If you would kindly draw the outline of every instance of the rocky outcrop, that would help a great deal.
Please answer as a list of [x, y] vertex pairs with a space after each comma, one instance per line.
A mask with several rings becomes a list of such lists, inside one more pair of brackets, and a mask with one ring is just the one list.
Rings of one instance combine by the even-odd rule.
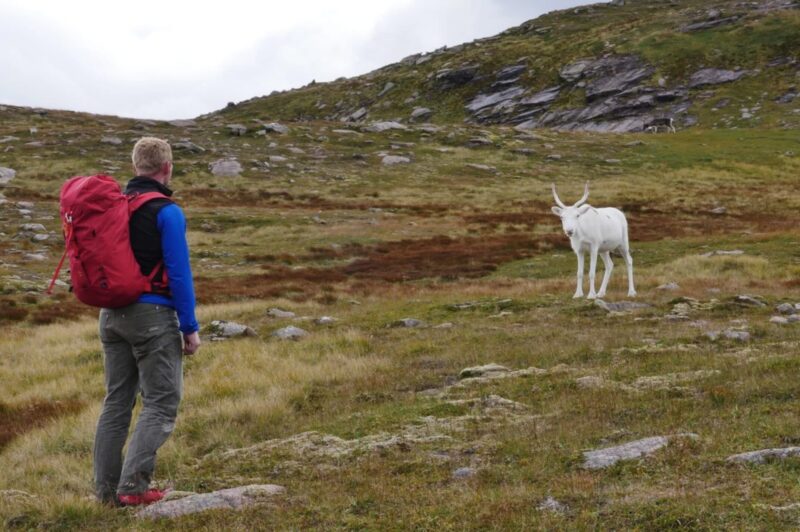
[[737, 80], [747, 74], [747, 71], [743, 70], [734, 71], [730, 70], [711, 68], [705, 68], [694, 73], [690, 78], [688, 84], [690, 88], [696, 88], [706, 86], [732, 82]]
[[[618, 55], [612, 54], [597, 59], [583, 58], [561, 67], [559, 74], [563, 84], [545, 88], [532, 92], [518, 84], [509, 86], [505, 81], [520, 79], [512, 76], [524, 71], [520, 66], [504, 68], [496, 74], [497, 81], [466, 104], [466, 109], [471, 115], [471, 121], [490, 124], [499, 123], [515, 124], [519, 129], [546, 128], [569, 131], [626, 132], [644, 131], [654, 125], [668, 124], [677, 117], [685, 116], [691, 103], [688, 99], [688, 89], [680, 87], [645, 86], [655, 72], [655, 68], [636, 55]], [[580, 90], [584, 92], [585, 107], [550, 109], [561, 96]]]
[[435, 84], [438, 89], [443, 91], [460, 87], [471, 82], [476, 78], [478, 70], [478, 66], [466, 66], [456, 69], [443, 69], [437, 72], [435, 76]]

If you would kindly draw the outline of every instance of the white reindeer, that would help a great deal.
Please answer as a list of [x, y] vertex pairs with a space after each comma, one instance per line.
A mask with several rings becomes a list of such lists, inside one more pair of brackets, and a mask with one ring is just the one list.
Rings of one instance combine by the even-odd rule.
[[[584, 252], [589, 250], [590, 256], [589, 280], [590, 286], [588, 300], [605, 296], [607, 285], [613, 269], [613, 263], [610, 257], [610, 251], [619, 250], [627, 265], [628, 297], [636, 296], [633, 279], [633, 262], [629, 251], [628, 226], [624, 214], [616, 208], [596, 208], [584, 203], [589, 197], [589, 185], [587, 181], [583, 197], [573, 205], [567, 208], [557, 196], [555, 184], [552, 185], [552, 191], [557, 207], [552, 207], [552, 212], [561, 218], [563, 230], [570, 239], [571, 246], [577, 256], [577, 286], [574, 298], [583, 297]], [[602, 257], [606, 268], [599, 292], [595, 292], [595, 276], [598, 252]]]

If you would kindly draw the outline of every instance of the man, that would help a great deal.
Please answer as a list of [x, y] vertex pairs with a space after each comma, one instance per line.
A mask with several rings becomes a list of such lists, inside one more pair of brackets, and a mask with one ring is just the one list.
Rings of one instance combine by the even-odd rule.
[[[149, 488], [155, 466], [156, 452], [173, 431], [182, 391], [182, 354], [193, 355], [200, 346], [199, 328], [195, 315], [195, 299], [186, 238], [186, 222], [182, 210], [168, 198], [158, 198], [149, 201], [133, 213], [130, 220], [131, 246], [142, 273], [147, 276], [159, 267], [152, 290], [143, 294], [136, 303], [121, 308], [101, 310], [99, 328], [104, 353], [106, 394], [98, 424], [94, 447], [95, 484], [98, 499], [106, 503], [128, 505], [148, 504], [161, 499], [166, 492]], [[126, 194], [159, 192], [168, 197], [172, 195], [169, 185], [173, 169], [171, 147], [165, 140], [145, 136], [135, 144], [132, 155], [135, 177], [127, 185]], [[124, 458], [122, 452], [127, 436], [137, 395], [140, 390], [143, 406]]]

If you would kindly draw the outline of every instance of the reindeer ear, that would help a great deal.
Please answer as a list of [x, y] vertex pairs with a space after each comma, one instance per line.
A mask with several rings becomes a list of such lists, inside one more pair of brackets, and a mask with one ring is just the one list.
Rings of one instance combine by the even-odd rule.
[[560, 217], [561, 216], [563, 211], [560, 207], [554, 206], [551, 209], [554, 214]]
[[586, 204], [578, 208], [578, 216], [580, 216], [584, 214], [590, 209], [592, 208], [590, 205]]

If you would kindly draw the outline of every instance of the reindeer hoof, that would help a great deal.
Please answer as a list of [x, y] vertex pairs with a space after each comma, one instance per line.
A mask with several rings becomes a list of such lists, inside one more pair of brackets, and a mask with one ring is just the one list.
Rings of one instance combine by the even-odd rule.
[[573, 295], [573, 299], [578, 299], [583, 297], [583, 293], [581, 292], [577, 292]]
[[597, 294], [590, 293], [587, 297], [587, 299], [592, 300], [596, 299], [597, 298]]
[[636, 291], [629, 291], [628, 293], [628, 297], [635, 297], [637, 295]]

